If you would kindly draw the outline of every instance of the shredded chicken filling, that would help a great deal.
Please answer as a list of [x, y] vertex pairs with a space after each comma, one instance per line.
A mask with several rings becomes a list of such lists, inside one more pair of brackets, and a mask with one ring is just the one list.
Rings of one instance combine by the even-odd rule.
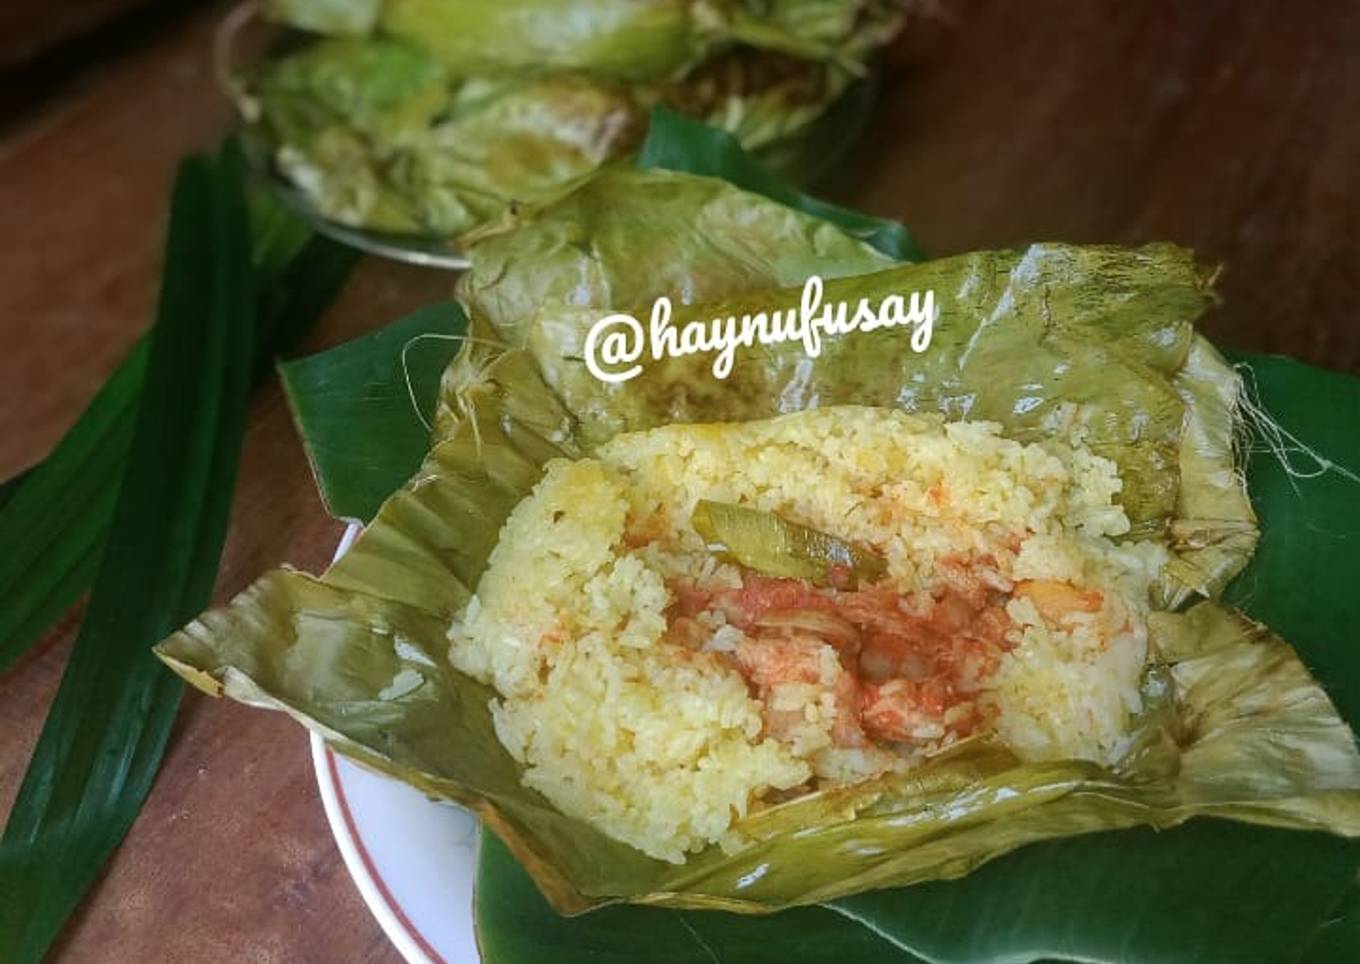
[[[1096, 612], [1101, 608], [1102, 593], [1051, 581], [1008, 582], [983, 560], [981, 566], [951, 561], [944, 566], [945, 578], [930, 591], [903, 594], [883, 583], [853, 591], [816, 587], [800, 579], [771, 578], [746, 569], [740, 589], [709, 591], [693, 585], [672, 585], [675, 601], [669, 612], [669, 641], [692, 647], [713, 646], [703, 614], [721, 615], [721, 621], [742, 631], [736, 643], [718, 653], [740, 672], [755, 698], [762, 702], [767, 736], [785, 740], [803, 720], [802, 700], [780, 698], [795, 691], [829, 695], [836, 712], [831, 732], [834, 745], [851, 748], [879, 744], [921, 744], [956, 741], [987, 727], [995, 711], [977, 697], [1004, 654], [1014, 646], [1006, 637], [1012, 625], [1005, 604], [1016, 595], [1030, 599], [1044, 619], [1058, 625], [1072, 613]], [[835, 650], [836, 662], [829, 673], [822, 653], [827, 645]]]

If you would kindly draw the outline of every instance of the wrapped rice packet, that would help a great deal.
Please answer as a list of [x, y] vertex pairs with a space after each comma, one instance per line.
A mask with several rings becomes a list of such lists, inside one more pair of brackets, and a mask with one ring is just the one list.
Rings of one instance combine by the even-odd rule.
[[[609, 170], [570, 196], [486, 227], [469, 238], [473, 267], [459, 282], [477, 333], [529, 351], [547, 382], [579, 420], [581, 437], [592, 442], [664, 422], [760, 418], [817, 404], [875, 404], [1001, 422], [1017, 439], [1063, 436], [1115, 461], [1126, 484], [1120, 499], [1133, 525], [1132, 538], [1157, 533], [1176, 547], [1160, 587], [1162, 605], [1172, 609], [1194, 594], [1215, 597], [1250, 557], [1257, 537], [1255, 519], [1232, 453], [1240, 379], [1192, 324], [1214, 301], [1209, 276], [1187, 250], [1163, 244], [1134, 249], [1037, 244], [1024, 251], [981, 252], [917, 265], [897, 265], [828, 224], [711, 180], [666, 171]], [[816, 272], [826, 279], [823, 303], [877, 301], [890, 293], [933, 292], [936, 317], [928, 350], [917, 353], [900, 327], [859, 333], [826, 342], [814, 360], [799, 341], [738, 350], [729, 376], [713, 377], [713, 352], [656, 360], [643, 351], [641, 375], [622, 383], [603, 383], [586, 369], [584, 343], [591, 326], [604, 314], [627, 308], [646, 322], [653, 298], [665, 293], [678, 305], [674, 325], [798, 307], [804, 278]], [[446, 373], [445, 400], [456, 398], [485, 349], [471, 350]], [[644, 244], [657, 258], [630, 258], [628, 245]], [[758, 228], [735, 229], [742, 217], [760, 219]], [[766, 277], [787, 288], [757, 291]], [[570, 243], [589, 232], [592, 249]], [[446, 425], [452, 410], [444, 403], [438, 416]]]
[[1083, 761], [1025, 763], [991, 740], [964, 742], [911, 771], [803, 796], [756, 812], [733, 827], [749, 843], [731, 852], [713, 846], [678, 865], [653, 859], [554, 809], [539, 793], [519, 784], [516, 763], [497, 738], [489, 706], [493, 691], [449, 666], [445, 630], [475, 586], [503, 519], [535, 482], [547, 457], [577, 454], [569, 420], [522, 351], [510, 350], [490, 365], [472, 413], [434, 450], [411, 484], [391, 498], [348, 555], [321, 578], [287, 570], [268, 575], [225, 608], [206, 614], [157, 647], [160, 657], [203, 691], [287, 712], [324, 736], [336, 750], [435, 796], [467, 805], [503, 838], [559, 911], [572, 913], [620, 900], [672, 906], [761, 912], [882, 887], [955, 876], [1027, 842], [1143, 823], [1167, 827], [1201, 814], [1275, 825], [1360, 835], [1360, 762], [1351, 733], [1292, 650], [1269, 632], [1210, 602], [1152, 620], [1155, 659], [1144, 678], [1143, 707], [1126, 757], [1111, 769]]
[[549, 0], [513, 4], [466, 0], [279, 0], [269, 9], [276, 20], [325, 35], [280, 51], [244, 78], [235, 91], [242, 114], [277, 169], [334, 222], [383, 231], [452, 237], [515, 206], [543, 202], [562, 194], [609, 160], [624, 157], [639, 146], [650, 108], [663, 104], [728, 131], [788, 174], [812, 176], [824, 169], [828, 143], [842, 143], [863, 118], [869, 57], [898, 31], [904, 10], [895, 0], [790, 0], [758, 6], [732, 0], [594, 0], [586, 5]]
[[[688, 279], [604, 209], [594, 219], [568, 200], [520, 215], [519, 223], [470, 248], [475, 265], [463, 288], [480, 335], [446, 374], [436, 440], [421, 470], [389, 500], [348, 554], [320, 578], [284, 569], [266, 576], [226, 607], [206, 614], [158, 646], [159, 656], [202, 690], [289, 713], [364, 764], [472, 809], [507, 843], [555, 907], [568, 914], [619, 901], [758, 913], [872, 889], [956, 876], [1028, 842], [1139, 824], [1168, 827], [1199, 815], [1360, 836], [1360, 759], [1353, 735], [1291, 648], [1264, 628], [1208, 600], [1178, 611], [1192, 595], [1213, 595], [1249, 559], [1257, 531], [1231, 451], [1237, 378], [1192, 326], [1213, 295], [1188, 253], [1164, 244], [1138, 249], [1052, 245], [896, 267], [827, 224], [762, 208], [758, 200], [704, 179], [656, 178], [686, 200], [658, 204], [660, 227], [690, 204], [692, 236], [670, 241], [697, 253]], [[521, 781], [521, 769], [497, 735], [488, 687], [452, 668], [445, 633], [475, 592], [505, 521], [554, 459], [587, 456], [618, 432], [689, 419], [746, 420], [845, 399], [996, 421], [1008, 437], [1085, 443], [1110, 457], [1124, 482], [1120, 499], [1139, 539], [1163, 545], [1168, 561], [1158, 574], [1140, 705], [1122, 752], [1108, 766], [1082, 759], [1028, 762], [986, 735], [956, 743], [907, 771], [800, 795], [756, 809], [733, 825], [735, 843], [690, 854], [681, 864], [653, 858], [560, 811]], [[810, 265], [825, 265], [829, 293], [934, 289], [940, 305], [934, 346], [917, 355], [904, 339], [854, 334], [813, 362], [777, 353], [739, 361], [724, 394], [697, 358], [668, 361], [613, 389], [579, 378], [581, 325], [604, 309], [635, 308], [667, 290], [702, 315], [784, 299]], [[765, 226], [731, 258], [703, 253], [708, 242], [722, 244], [724, 219], [743, 209]], [[780, 239], [764, 248], [761, 230]]]

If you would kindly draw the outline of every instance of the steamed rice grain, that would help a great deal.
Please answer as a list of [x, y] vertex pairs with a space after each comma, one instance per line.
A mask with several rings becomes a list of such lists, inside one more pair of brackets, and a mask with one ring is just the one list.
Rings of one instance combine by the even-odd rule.
[[[560, 808], [657, 858], [674, 862], [730, 835], [743, 816], [769, 798], [907, 769], [960, 736], [958, 720], [972, 720], [979, 738], [998, 738], [1023, 760], [1079, 758], [1111, 763], [1140, 704], [1139, 685], [1148, 652], [1144, 617], [1150, 580], [1164, 560], [1155, 544], [1115, 542], [1128, 531], [1115, 465], [1083, 449], [1053, 442], [1023, 444], [1006, 438], [990, 423], [953, 423], [881, 409], [840, 406], [743, 424], [679, 425], [617, 437], [587, 459], [551, 461], [541, 482], [508, 518], [475, 596], [450, 629], [452, 663], [498, 691], [491, 707], [499, 740], [524, 768], [524, 780]], [[689, 522], [700, 498], [764, 510], [870, 548], [887, 563], [885, 584], [907, 620], [941, 600], [987, 597], [1006, 626], [991, 663], [948, 690], [952, 704], [901, 723], [890, 740], [854, 736], [884, 732], [844, 718], [880, 701], [929, 688], [910, 678], [869, 681], [829, 639], [773, 635], [733, 621], [731, 601], [765, 579], [711, 553]], [[781, 666], [798, 657], [802, 676], [770, 681], [750, 667], [752, 652]], [[813, 602], [840, 605], [853, 597], [809, 588]]]

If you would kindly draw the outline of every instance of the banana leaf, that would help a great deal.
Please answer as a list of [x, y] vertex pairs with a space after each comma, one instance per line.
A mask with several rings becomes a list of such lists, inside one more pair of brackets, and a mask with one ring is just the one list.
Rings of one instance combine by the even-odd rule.
[[[803, 183], [809, 180], [787, 175], [781, 180], [777, 168], [764, 163], [768, 152], [757, 158], [748, 154], [734, 137], [726, 131], [688, 119], [663, 106], [654, 108], [647, 136], [636, 162], [638, 167], [646, 169], [659, 168], [721, 179], [740, 189], [780, 203], [785, 207], [829, 222], [896, 261], [921, 261], [924, 255], [902, 223], [836, 206], [796, 190], [790, 183]], [[526, 220], [520, 230], [527, 230], [532, 221]]]
[[589, 72], [603, 78], [641, 82], [670, 78], [701, 60], [717, 36], [696, 17], [696, 4], [680, 0], [531, 0], [507, 4], [498, 0], [384, 0], [379, 27], [387, 35], [426, 45], [437, 58], [465, 76], [561, 70]]
[[[1212, 302], [1207, 273], [1186, 251], [1164, 244], [1136, 250], [1039, 244], [1021, 252], [982, 252], [920, 265], [888, 266], [825, 222], [691, 175], [609, 171], [561, 201], [470, 237], [472, 265], [458, 287], [473, 316], [473, 332], [528, 351], [550, 387], [579, 420], [579, 433], [589, 446], [619, 433], [669, 422], [755, 419], [816, 404], [860, 403], [1002, 422], [1022, 440], [1065, 433], [1118, 463], [1126, 487], [1120, 497], [1138, 538], [1162, 538], [1176, 555], [1161, 578], [1161, 604], [1173, 608], [1194, 593], [1214, 597], [1249, 558], [1256, 540], [1255, 522], [1231, 452], [1239, 381], [1211, 346], [1194, 333], [1193, 322]], [[815, 361], [798, 341], [739, 351], [730, 376], [713, 378], [711, 354], [643, 362], [643, 373], [630, 381], [606, 384], [589, 372], [584, 360], [586, 335], [599, 317], [621, 306], [645, 319], [652, 296], [671, 292], [680, 304], [716, 299], [685, 311], [674, 320], [723, 318], [798, 307], [802, 287], [750, 294], [765, 279], [792, 286], [815, 272], [827, 278], [825, 302], [879, 300], [894, 292], [933, 291], [938, 316], [927, 352], [908, 352], [902, 332], [889, 328], [828, 341]], [[438, 422], [445, 432], [456, 421], [460, 382], [474, 378], [487, 353], [472, 351], [449, 370]], [[629, 258], [637, 243], [658, 257]], [[634, 220], [647, 204], [647, 221]]]
[[[440, 378], [466, 328], [466, 318], [455, 302], [430, 305], [392, 323], [324, 353], [278, 364], [280, 378], [304, 442], [325, 507], [336, 518], [367, 522], [393, 490], [393, 474], [404, 480], [421, 464], [428, 446], [429, 428]], [[375, 459], [366, 447], [352, 444], [356, 438], [382, 438], [387, 458]], [[388, 368], [375, 363], [375, 359], [391, 360]]]
[[470, 233], [461, 240], [472, 264], [458, 282], [458, 296], [468, 307], [475, 329], [514, 347], [522, 347], [543, 303], [569, 303], [582, 309], [640, 305], [664, 291], [685, 305], [770, 287], [799, 284], [812, 272], [829, 279], [865, 273], [893, 265], [892, 259], [817, 213], [807, 213], [715, 177], [702, 177], [671, 170], [612, 166], [551, 204], [524, 207]]
[[577, 78], [452, 81], [442, 66], [419, 48], [395, 40], [336, 38], [309, 45], [265, 67], [244, 89], [241, 107], [281, 171], [310, 196], [321, 212], [337, 222], [395, 232], [428, 232], [451, 236], [499, 212], [513, 201], [530, 202], [554, 195], [638, 142], [645, 122], [633, 100], [619, 89]]
[[678, 81], [651, 88], [634, 89], [634, 98], [641, 107], [669, 109], [733, 136], [740, 145], [758, 155], [761, 165], [794, 183], [813, 184], [832, 169], [866, 124], [878, 85], [878, 73], [854, 74], [834, 62], [808, 61], [768, 52], [739, 49], [709, 60]]
[[896, 0], [782, 0], [760, 3], [747, 0], [520, 0], [511, 4], [492, 0], [271, 0], [267, 10], [272, 19], [301, 29], [338, 36], [384, 35], [424, 46], [461, 77], [569, 71], [633, 83], [672, 80], [717, 52], [738, 45], [809, 59], [837, 60], [853, 70], [862, 69], [865, 56], [896, 33], [906, 5]]
[[[991, 863], [963, 879], [864, 894], [822, 907], [803, 907], [763, 917], [628, 906], [563, 919], [542, 899], [533, 882], [491, 833], [482, 839], [476, 908], [479, 945], [487, 962], [554, 961], [651, 960], [690, 964], [783, 961], [795, 946], [802, 959], [819, 960], [844, 955], [908, 964], [919, 959], [964, 964], [1061, 958], [1129, 964], [1177, 959], [1229, 964], [1249, 959], [1327, 964], [1352, 960], [1355, 944], [1346, 931], [1360, 918], [1336, 897], [1344, 890], [1353, 901], [1357, 846], [1331, 837], [1205, 820], [1163, 832], [1117, 831], [1034, 845]], [[1341, 588], [1354, 556], [1353, 484], [1336, 472], [1299, 480], [1288, 475], [1274, 453], [1262, 447], [1252, 455], [1250, 487], [1269, 536], [1229, 595], [1287, 632], [1350, 721], [1360, 712], [1353, 650], [1329, 642], [1345, 637], [1358, 611]], [[1360, 382], [1278, 358], [1230, 356], [1249, 363], [1264, 405], [1295, 431], [1307, 427], [1306, 441], [1347, 465], [1360, 464], [1344, 425], [1327, 417], [1360, 400]], [[371, 374], [361, 383], [342, 379], [325, 387], [327, 395], [346, 394], [358, 402], [382, 384], [394, 398], [405, 389], [401, 356], [371, 340]], [[397, 489], [421, 456], [383, 431], [362, 452], [374, 471], [386, 464], [387, 493]], [[354, 437], [344, 424], [301, 423], [308, 449], [341, 447]], [[436, 340], [426, 346], [431, 353], [451, 345]], [[332, 485], [342, 482], [349, 469], [330, 476]], [[329, 351], [311, 361], [323, 370]], [[326, 482], [327, 469], [318, 464], [318, 481]]]
[[838, 156], [824, 144], [846, 144], [865, 117], [870, 89], [867, 83], [850, 84], [832, 68], [759, 57], [727, 57], [687, 81], [656, 90], [629, 90], [573, 76], [467, 80], [453, 85], [438, 65], [416, 49], [390, 40], [333, 39], [314, 44], [264, 69], [242, 94], [243, 111], [254, 120], [254, 137], [278, 167], [328, 217], [341, 223], [387, 231], [454, 236], [514, 207], [553, 199], [606, 163], [636, 149], [642, 141], [650, 104], [671, 105], [733, 134], [776, 166], [808, 179], [823, 172]]
[[[474, 810], [504, 841], [557, 909], [573, 913], [616, 901], [753, 912], [824, 901], [870, 889], [955, 877], [1029, 842], [1140, 824], [1167, 827], [1204, 815], [1360, 836], [1360, 758], [1351, 733], [1292, 650], [1267, 630], [1210, 601], [1153, 619], [1154, 650], [1133, 749], [1111, 770], [1080, 762], [1022, 764], [1004, 748], [981, 739], [961, 744], [913, 772], [808, 795], [752, 814], [739, 825], [752, 845], [732, 855], [710, 847], [680, 867], [655, 861], [558, 812], [518, 781], [518, 770], [491, 730], [487, 688], [453, 671], [444, 657], [446, 623], [474, 590], [503, 520], [536, 481], [547, 458], [582, 454], [604, 435], [605, 409], [574, 408], [582, 395], [555, 391], [545, 359], [524, 348], [505, 348], [455, 387], [446, 432], [408, 485], [391, 497], [349, 553], [320, 578], [286, 570], [269, 574], [227, 607], [205, 615], [157, 647], [163, 660], [205, 691], [288, 712], [358, 761]], [[987, 413], [1021, 438], [1070, 433], [1075, 425], [1125, 459], [1126, 500], [1147, 536], [1162, 534], [1210, 590], [1246, 559], [1242, 547], [1223, 549], [1250, 529], [1251, 516], [1218, 426], [1231, 430], [1235, 377], [1189, 326], [1209, 298], [1204, 279], [1184, 253], [1165, 246], [1134, 250], [1045, 246], [1025, 252], [996, 252], [882, 271], [843, 283], [935, 289], [946, 294], [934, 352], [954, 352], [955, 366], [930, 371], [949, 392], [972, 392], [973, 405], [952, 415]], [[1181, 446], [1208, 439], [1220, 450], [1196, 455], [1225, 483], [1215, 498], [1235, 511], [1228, 539], [1206, 543], [1223, 558], [1202, 568], [1199, 543], [1176, 544], [1177, 525], [1217, 534], [1217, 522], [1178, 514], [1198, 499], [1180, 495], [1179, 477], [1200, 464], [1179, 459]], [[1078, 404], [1069, 419], [1036, 419], [1021, 398], [1056, 404], [1052, 386], [957, 362], [964, 350], [1014, 365], [1021, 352], [1066, 360], [1057, 377]], [[891, 376], [864, 370], [862, 363], [818, 372], [821, 397], [882, 388]], [[922, 358], [883, 341], [907, 405], [928, 397]], [[674, 414], [640, 404], [628, 410], [629, 428]], [[1120, 434], [1120, 418], [1137, 420], [1143, 444], [1136, 447]], [[1178, 575], [1167, 573], [1168, 598], [1189, 591]], [[755, 417], [766, 412], [734, 405], [724, 417]], [[1099, 365], [1102, 391], [1080, 365]], [[1022, 393], [1001, 406], [1006, 385]]]
[[[863, 61], [899, 27], [892, 5], [872, 4], [858, 16], [858, 3], [805, 1], [772, 5], [767, 12], [817, 37], [850, 31], [854, 56], [805, 58], [755, 45], [724, 50], [679, 77], [627, 86], [612, 78], [554, 69], [537, 59], [512, 71], [465, 69], [431, 51], [432, 38], [458, 38], [458, 44], [489, 52], [496, 48], [470, 33], [409, 29], [356, 37], [350, 28], [272, 57], [236, 86], [239, 105], [264, 153], [326, 216], [340, 223], [390, 232], [454, 236], [514, 206], [537, 203], [559, 195], [607, 161], [631, 153], [642, 140], [650, 107], [663, 104], [729, 132], [779, 170], [808, 179], [823, 173], [864, 121], [872, 90]], [[557, 43], [594, 19], [578, 9], [569, 17], [551, 3], [532, 5], [401, 0], [386, 4], [383, 15], [439, 23], [446, 19], [483, 24], [499, 32], [506, 18], [532, 26], [499, 38], [517, 49], [540, 29]], [[628, 19], [687, 16], [684, 4], [604, 0], [601, 5]], [[297, 0], [303, 11], [322, 18], [336, 12], [326, 3], [312, 8]], [[650, 57], [647, 46], [621, 46], [631, 56]]]

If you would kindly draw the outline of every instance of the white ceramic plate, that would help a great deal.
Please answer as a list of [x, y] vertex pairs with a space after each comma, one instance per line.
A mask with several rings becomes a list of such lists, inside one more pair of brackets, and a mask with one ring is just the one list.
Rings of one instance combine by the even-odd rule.
[[[477, 822], [469, 812], [455, 806], [431, 801], [411, 787], [365, 769], [329, 750], [317, 735], [310, 736], [314, 770], [330, 826], [345, 863], [364, 900], [391, 941], [410, 964], [476, 964], [480, 961], [473, 928], [472, 903], [478, 834]], [[338, 546], [335, 558], [342, 556], [360, 530], [352, 524]]]

